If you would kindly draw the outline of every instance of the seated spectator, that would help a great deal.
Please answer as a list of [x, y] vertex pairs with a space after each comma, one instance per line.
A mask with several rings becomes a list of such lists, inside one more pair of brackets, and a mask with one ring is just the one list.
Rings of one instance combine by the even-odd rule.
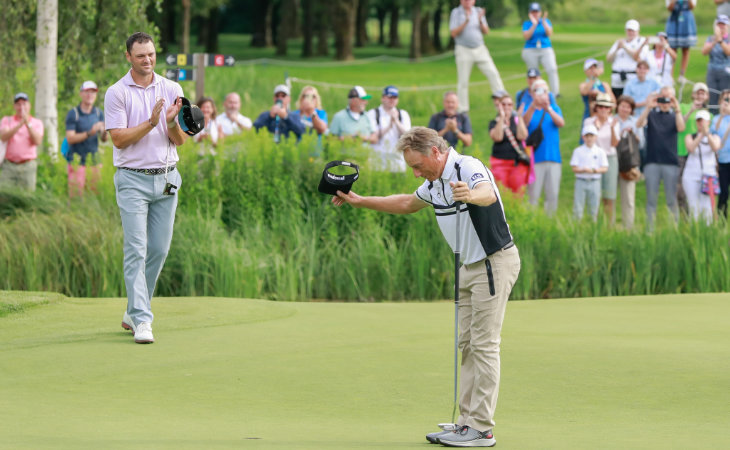
[[377, 135], [372, 128], [372, 124], [365, 112], [367, 104], [367, 100], [371, 98], [361, 86], [355, 86], [348, 92], [348, 106], [344, 109], [336, 113], [330, 125], [330, 134], [337, 136], [343, 141], [347, 136], [361, 139], [366, 142], [371, 144], [377, 142]]
[[438, 132], [439, 136], [445, 139], [450, 146], [455, 148], [460, 140], [464, 147], [472, 145], [472, 126], [467, 112], [458, 113], [459, 103], [458, 96], [453, 91], [449, 91], [444, 94], [443, 101], [444, 110], [431, 116], [428, 127]]
[[322, 109], [321, 98], [316, 88], [312, 86], [306, 86], [301, 89], [300, 95], [296, 103], [297, 110], [291, 113], [292, 120], [299, 121], [305, 128], [306, 132], [310, 132], [314, 131], [320, 136], [327, 131], [328, 119], [326, 111]]
[[224, 102], [225, 113], [216, 117], [216, 121], [220, 126], [224, 136], [241, 133], [244, 130], [249, 130], [253, 127], [252, 120], [240, 113], [241, 103], [240, 97], [237, 93], [233, 92], [226, 95]]
[[377, 134], [377, 142], [372, 145], [380, 160], [379, 164], [381, 169], [393, 172], [405, 172], [407, 167], [402, 156], [396, 149], [396, 144], [401, 135], [411, 128], [411, 120], [407, 111], [397, 108], [399, 100], [399, 92], [397, 88], [391, 85], [384, 88], [381, 98], [381, 105], [375, 109], [369, 110], [367, 114]]
[[[86, 81], [82, 84], [80, 92], [81, 102], [67, 113], [65, 121], [65, 137], [69, 147], [66, 157], [68, 164], [67, 168], [68, 174], [69, 197], [82, 196], [86, 185], [86, 172], [87, 162], [90, 169], [89, 186], [92, 192], [97, 192], [97, 187], [100, 177], [101, 162], [98, 157], [98, 144], [100, 138], [105, 143], [108, 137], [105, 128], [103, 112], [94, 105], [97, 97], [98, 87], [93, 81]], [[79, 166], [73, 165], [74, 155], [79, 155]]]
[[[536, 68], [532, 68], [527, 70], [527, 87], [522, 90], [517, 92], [515, 99], [516, 103], [515, 109], [517, 110], [518, 114], [523, 115], [532, 102], [531, 87], [535, 81], [542, 80], [540, 71]], [[557, 105], [555, 97], [551, 91], [549, 94], [549, 99], [551, 106]]]
[[0, 123], [0, 140], [6, 144], [5, 160], [0, 171], [0, 187], [25, 189], [32, 192], [36, 190], [37, 168], [37, 146], [41, 144], [44, 132], [44, 127], [42, 121], [31, 116], [31, 104], [27, 94], [20, 92], [14, 96], [14, 105], [15, 115], [3, 117]]
[[674, 49], [669, 46], [666, 33], [660, 30], [655, 37], [649, 39], [649, 43], [653, 44], [653, 49], [645, 55], [649, 66], [649, 78], [655, 79], [660, 86], [673, 86], [674, 82], [673, 73], [674, 65], [677, 55]]
[[525, 160], [526, 155], [522, 143], [527, 136], [527, 129], [521, 116], [514, 111], [514, 102], [506, 91], [502, 91], [504, 96], [497, 102], [498, 116], [489, 123], [489, 134], [493, 141], [492, 154], [490, 158], [490, 166], [495, 178], [517, 195], [523, 195], [523, 188], [527, 183], [530, 162], [529, 157]]
[[706, 110], [699, 110], [695, 116], [697, 132], [685, 136], [685, 144], [689, 153], [682, 176], [682, 184], [686, 195], [690, 213], [695, 220], [699, 220], [701, 215], [705, 220], [709, 225], [713, 220], [713, 206], [710, 196], [702, 193], [702, 178], [706, 175], [718, 177], [716, 154], [722, 145], [720, 136], [712, 134], [710, 130], [711, 114]]
[[572, 155], [570, 163], [572, 169], [576, 176], [574, 191], [574, 202], [573, 206], [574, 216], [578, 221], [582, 219], [586, 202], [593, 221], [597, 221], [601, 192], [601, 177], [608, 169], [608, 161], [604, 151], [600, 146], [596, 145], [597, 131], [595, 127], [589, 124], [583, 127], [582, 133], [584, 144], [576, 148]]
[[290, 133], [294, 133], [298, 140], [305, 130], [300, 121], [293, 121], [289, 113], [290, 97], [289, 88], [285, 85], [277, 85], [274, 90], [274, 104], [269, 110], [262, 112], [253, 124], [254, 128], [258, 131], [262, 128], [266, 128], [269, 132], [273, 134], [274, 142], [279, 143], [282, 137], [288, 138]]
[[[633, 229], [635, 218], [635, 191], [636, 183], [640, 176], [639, 168], [635, 167], [628, 171], [619, 173], [619, 179], [618, 181], [621, 198], [621, 211], [622, 223], [625, 229], [629, 230]], [[636, 125], [637, 118], [633, 115], [635, 106], [633, 99], [625, 95], [621, 95], [617, 102], [617, 114], [615, 118], [618, 125], [620, 134], [619, 138], [622, 139], [632, 133], [638, 140], [639, 134]]]
[[663, 179], [667, 205], [673, 215], [675, 222], [679, 220], [676, 193], [679, 174], [679, 163], [677, 153], [677, 135], [686, 128], [672, 87], [663, 87], [659, 94], [652, 94], [649, 98], [649, 102], [646, 108], [637, 121], [637, 127], [646, 127], [646, 141], [647, 145], [646, 162], [644, 169], [647, 197], [646, 208], [648, 229], [653, 230], [658, 198], [659, 185]]
[[197, 134], [193, 136], [194, 142], [211, 144], [212, 148], [210, 149], [211, 153], [215, 155], [214, 149], [223, 138], [224, 136], [221, 125], [216, 122], [216, 108], [213, 99], [209, 97], [203, 97], [198, 100], [197, 104], [204, 116], [204, 129]]
[[539, 146], [534, 150], [535, 169], [535, 181], [528, 186], [528, 192], [529, 200], [532, 205], [537, 206], [543, 190], [545, 191], [544, 208], [548, 216], [553, 216], [557, 209], [561, 175], [561, 162], [559, 129], [565, 125], [561, 110], [557, 104], [553, 106], [550, 102], [548, 84], [543, 80], [538, 80], [531, 86], [531, 94], [533, 101], [525, 112], [523, 117], [528, 126], [528, 135], [540, 126], [543, 138]]

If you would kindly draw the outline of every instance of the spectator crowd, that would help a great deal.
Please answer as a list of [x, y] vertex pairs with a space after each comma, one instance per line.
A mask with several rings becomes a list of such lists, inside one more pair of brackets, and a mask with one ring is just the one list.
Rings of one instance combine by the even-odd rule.
[[[716, 1], [718, 14], [700, 50], [707, 60], [706, 82], [692, 83], [692, 98], [681, 105], [675, 93], [689, 82], [685, 76], [691, 49], [697, 44], [697, 27], [693, 16], [696, 0], [665, 0], [669, 15], [665, 29], [654, 36], [642, 36], [639, 21], [627, 20], [623, 35], [615, 41], [604, 57], [611, 70], [604, 78], [604, 62], [590, 57], [582, 64], [586, 80], [577, 86], [584, 104], [579, 136], [569, 164], [575, 176], [573, 213], [579, 221], [585, 213], [596, 221], [600, 211], [611, 224], [616, 221], [616, 202], [620, 200], [622, 226], [628, 230], [634, 227], [636, 183], [645, 183], [647, 226], [653, 228], [661, 184], [673, 219], [678, 220], [681, 212], [698, 220], [713, 221], [718, 212], [727, 218], [728, 188], [730, 184], [730, 49], [728, 3]], [[496, 116], [488, 125], [492, 148], [489, 164], [496, 179], [519, 198], [526, 193], [530, 204], [537, 206], [541, 201], [548, 216], [557, 211], [563, 164], [560, 151], [561, 131], [566, 122], [559, 103], [561, 86], [552, 41], [554, 26], [539, 3], [530, 3], [522, 29], [524, 45], [521, 56], [526, 65], [526, 86], [512, 97], [505, 88], [483, 39], [490, 31], [483, 8], [474, 7], [474, 0], [463, 0], [450, 14], [449, 27], [455, 43], [456, 90], [443, 93], [443, 109], [431, 116], [428, 125], [452, 147], [469, 147], [473, 142], [473, 127], [469, 114], [469, 80], [474, 64], [489, 80]], [[293, 104], [290, 84], [275, 85], [270, 106], [253, 120], [241, 114], [242, 98], [234, 91], [225, 96], [220, 114], [212, 97], [202, 97], [197, 103], [205, 118], [204, 130], [193, 138], [202, 145], [200, 153], [214, 153], [227, 136], [252, 130], [270, 133], [275, 142], [316, 133], [319, 149], [324, 136], [358, 140], [372, 148], [371, 165], [383, 171], [405, 172], [407, 167], [397, 148], [398, 139], [414, 125], [407, 110], [399, 106], [401, 91], [394, 84], [383, 87], [378, 107], [368, 108], [371, 97], [361, 85], [350, 88], [340, 110], [328, 116], [316, 86], [303, 86]], [[99, 175], [98, 141], [107, 141], [103, 111], [95, 105], [98, 88], [93, 81], [85, 81], [80, 88], [80, 103], [66, 114], [62, 152], [68, 163], [69, 196], [82, 196], [87, 187], [94, 192]], [[29, 95], [21, 92], [14, 97], [14, 115], [1, 118], [0, 133], [5, 158], [0, 171], [0, 185], [35, 190], [37, 146], [43, 141], [43, 122], [31, 116]]]

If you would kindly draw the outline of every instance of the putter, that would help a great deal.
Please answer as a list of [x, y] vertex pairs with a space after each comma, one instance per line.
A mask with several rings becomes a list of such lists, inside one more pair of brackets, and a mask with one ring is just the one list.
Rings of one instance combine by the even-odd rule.
[[[452, 424], [439, 424], [439, 426], [444, 430], [452, 431], [456, 429], [455, 419], [457, 408], [458, 374], [458, 317], [459, 295], [460, 242], [460, 212], [461, 202], [455, 202], [456, 214], [456, 230], [454, 256], [454, 272], [455, 276], [454, 289], [454, 374], [453, 404], [452, 415]], [[442, 425], [448, 426], [443, 428]]]

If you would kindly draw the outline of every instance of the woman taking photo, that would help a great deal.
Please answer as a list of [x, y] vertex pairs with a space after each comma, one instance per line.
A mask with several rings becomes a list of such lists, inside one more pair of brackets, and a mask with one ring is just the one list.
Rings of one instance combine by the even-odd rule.
[[685, 136], [685, 142], [688, 154], [681, 181], [686, 195], [690, 213], [695, 220], [699, 220], [702, 215], [708, 225], [713, 221], [713, 209], [710, 195], [702, 193], [703, 176], [717, 177], [717, 165], [716, 154], [721, 145], [721, 137], [712, 134], [710, 128], [711, 116], [707, 110], [701, 110], [696, 113], [695, 118], [698, 132]]

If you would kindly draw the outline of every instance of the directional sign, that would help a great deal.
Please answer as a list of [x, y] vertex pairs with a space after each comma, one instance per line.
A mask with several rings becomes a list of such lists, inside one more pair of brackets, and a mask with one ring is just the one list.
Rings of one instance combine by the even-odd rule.
[[207, 54], [206, 62], [208, 66], [233, 66], [235, 62], [235, 58], [231, 55], [213, 54]]
[[190, 69], [182, 69], [179, 68], [175, 69], [168, 69], [165, 73], [165, 77], [171, 80], [176, 81], [190, 81], [195, 79], [194, 75], [194, 71]]
[[192, 55], [188, 54], [167, 54], [165, 60], [168, 65], [176, 65], [181, 66], [192, 65], [193, 63]]

